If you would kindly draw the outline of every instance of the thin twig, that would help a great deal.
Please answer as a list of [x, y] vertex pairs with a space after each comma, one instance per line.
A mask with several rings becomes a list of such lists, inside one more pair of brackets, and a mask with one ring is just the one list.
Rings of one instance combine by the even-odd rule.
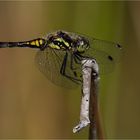
[[97, 139], [104, 139], [103, 131], [102, 129], [100, 117], [99, 113], [98, 100], [98, 90], [99, 78], [99, 74], [93, 69], [92, 68], [93, 72], [92, 70], [91, 85], [90, 97], [89, 110], [89, 117], [90, 121], [89, 134], [89, 138], [90, 140]]

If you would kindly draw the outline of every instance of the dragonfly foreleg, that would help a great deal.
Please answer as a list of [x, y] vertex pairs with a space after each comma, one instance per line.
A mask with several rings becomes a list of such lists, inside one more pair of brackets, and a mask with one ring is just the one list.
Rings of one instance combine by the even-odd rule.
[[81, 61], [82, 59], [78, 56], [75, 54], [71, 54], [71, 60], [70, 64], [71, 70], [76, 70], [78, 68], [74, 67], [74, 63], [79, 64], [77, 65], [81, 65]]
[[68, 54], [67, 51], [64, 57], [60, 71], [61, 74], [67, 78], [71, 80], [77, 84], [80, 84], [78, 83], [82, 81], [74, 77], [70, 76], [66, 74], [66, 70], [67, 62]]

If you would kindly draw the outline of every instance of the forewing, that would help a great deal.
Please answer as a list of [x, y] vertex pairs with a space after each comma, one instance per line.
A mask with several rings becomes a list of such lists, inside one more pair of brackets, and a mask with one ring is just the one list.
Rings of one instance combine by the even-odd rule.
[[[55, 84], [59, 86], [62, 86], [66, 88], [73, 88], [77, 87], [77, 84], [76, 84], [69, 79], [64, 76], [60, 73], [60, 71], [64, 57], [66, 52], [62, 50], [61, 52], [61, 50], [57, 50], [49, 48], [46, 49], [42, 51], [38, 51], [35, 57], [35, 61], [36, 65], [41, 72], [51, 81]], [[67, 74], [72, 75], [72, 73], [71, 69], [68, 68], [70, 61], [69, 63], [69, 59], [68, 58], [66, 70]]]

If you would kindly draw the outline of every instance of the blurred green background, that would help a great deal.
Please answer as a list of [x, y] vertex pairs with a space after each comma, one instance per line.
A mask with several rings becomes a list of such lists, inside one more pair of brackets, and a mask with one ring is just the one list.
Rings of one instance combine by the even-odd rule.
[[[120, 64], [119, 63], [113, 73], [107, 75], [101, 76], [100, 85], [100, 92], [99, 97], [101, 116], [103, 127], [105, 134], [105, 138], [140, 138], [140, 86], [140, 15], [140, 2], [106, 1], [92, 1], [88, 2], [84, 1], [55, 1], [50, 1], [34, 2], [0, 2], [0, 41], [14, 41], [29, 40], [43, 36], [49, 32], [61, 29], [68, 31], [77, 32], [98, 38], [115, 42], [119, 42], [123, 46], [125, 51]], [[46, 79], [43, 74], [38, 71], [34, 64], [34, 56], [37, 50], [27, 49], [13, 48], [15, 49], [0, 49], [0, 138], [33, 138], [37, 139], [58, 138], [88, 138], [88, 128], [86, 128], [78, 134], [72, 134], [72, 128], [79, 122], [79, 115], [81, 92], [80, 88], [75, 90], [67, 90], [56, 86]]]

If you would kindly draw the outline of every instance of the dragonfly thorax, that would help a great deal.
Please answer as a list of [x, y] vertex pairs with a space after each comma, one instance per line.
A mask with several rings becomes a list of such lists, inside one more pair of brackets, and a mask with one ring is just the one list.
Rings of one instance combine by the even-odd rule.
[[59, 31], [55, 32], [56, 33], [50, 35], [49, 40], [50, 43], [48, 45], [50, 48], [60, 50], [70, 50], [70, 51], [82, 53], [89, 48], [89, 41], [87, 39], [82, 36], [68, 33], [69, 32], [62, 31]]
[[56, 36], [53, 40], [52, 39], [48, 45], [50, 48], [60, 50], [70, 50], [71, 49], [71, 45], [62, 38], [58, 37], [56, 39]]

